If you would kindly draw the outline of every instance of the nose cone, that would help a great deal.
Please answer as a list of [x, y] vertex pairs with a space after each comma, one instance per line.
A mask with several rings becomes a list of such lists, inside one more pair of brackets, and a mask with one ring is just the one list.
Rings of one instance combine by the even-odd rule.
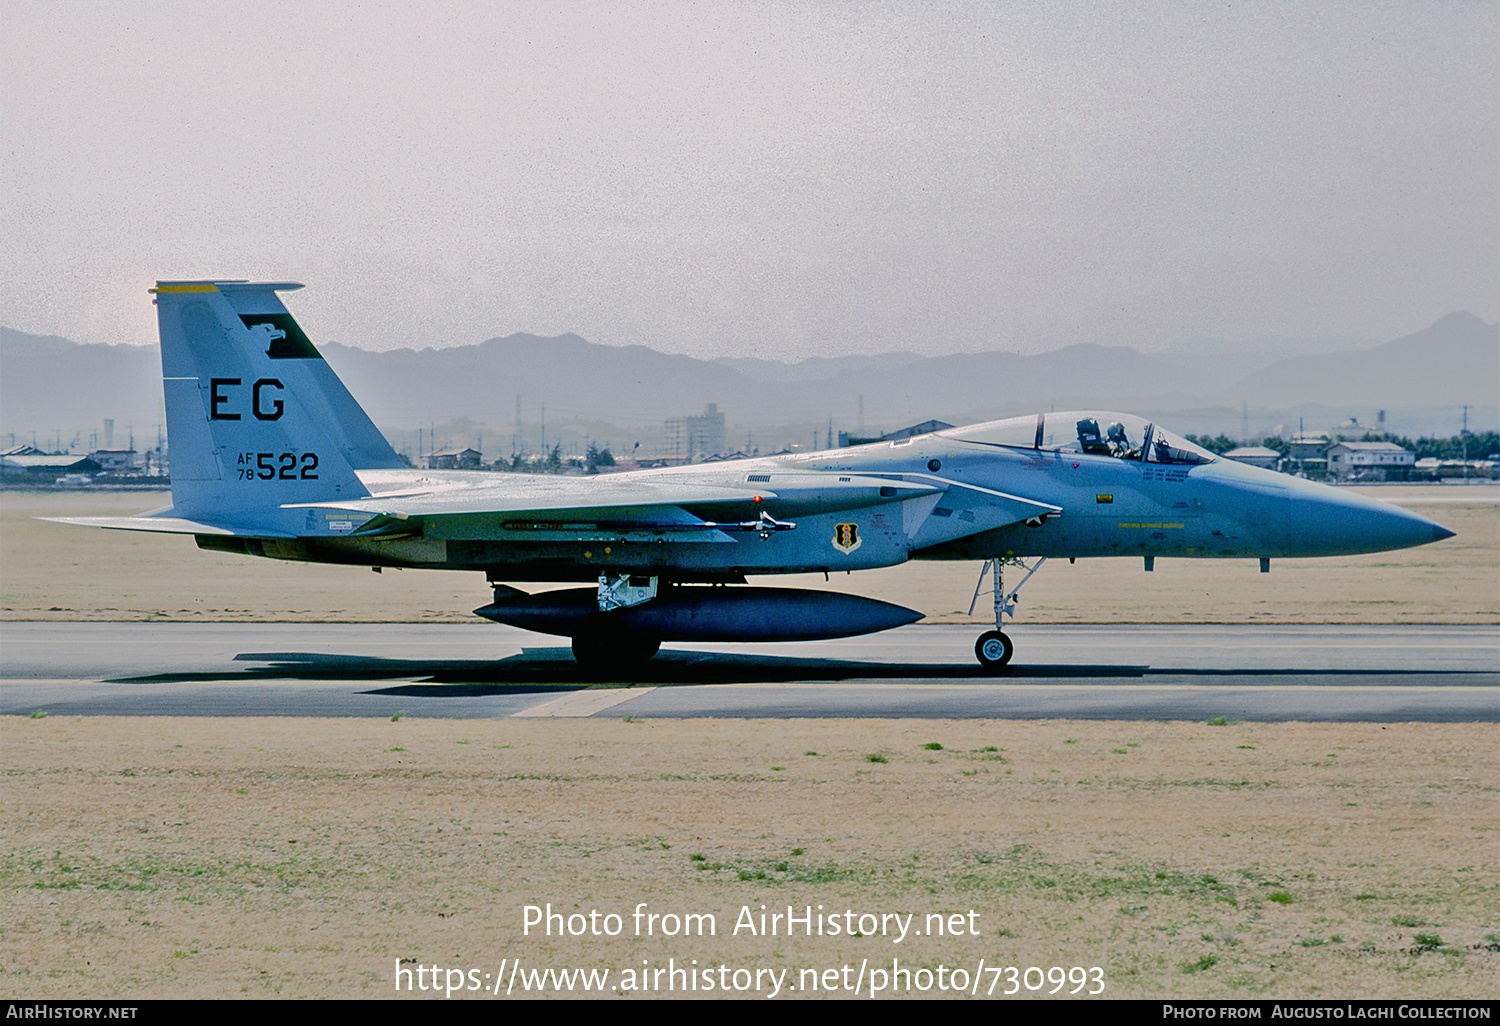
[[1332, 487], [1299, 482], [1300, 486], [1291, 495], [1291, 547], [1297, 555], [1338, 555], [1377, 552], [1422, 545], [1452, 537], [1453, 532], [1419, 515], [1390, 503]]

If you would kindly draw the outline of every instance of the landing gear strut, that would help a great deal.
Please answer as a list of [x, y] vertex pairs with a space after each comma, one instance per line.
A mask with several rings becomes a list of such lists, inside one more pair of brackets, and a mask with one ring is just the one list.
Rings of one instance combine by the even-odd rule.
[[[977, 641], [975, 648], [976, 657], [985, 673], [1001, 673], [1010, 662], [1014, 649], [1013, 643], [1003, 631], [1003, 618], [1007, 615], [1013, 616], [1019, 590], [1046, 561], [1042, 556], [1029, 566], [1019, 558], [993, 558], [984, 564], [968, 611], [972, 614], [987, 574], [993, 571], [992, 589], [996, 630], [983, 633]], [[1002, 582], [1002, 570], [1008, 564], [1028, 571], [1017, 586], [1007, 593]]]

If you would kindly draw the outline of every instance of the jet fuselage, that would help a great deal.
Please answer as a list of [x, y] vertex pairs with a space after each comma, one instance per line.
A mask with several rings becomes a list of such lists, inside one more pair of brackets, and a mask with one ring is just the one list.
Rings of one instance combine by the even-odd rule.
[[[1340, 489], [1221, 459], [1192, 463], [1157, 462], [1075, 451], [1001, 445], [943, 432], [900, 442], [567, 480], [584, 506], [590, 483], [616, 489], [637, 481], [667, 487], [738, 489], [758, 494], [740, 502], [679, 503], [687, 513], [709, 523], [749, 523], [763, 513], [794, 528], [773, 531], [689, 529], [649, 515], [619, 516], [584, 507], [518, 515], [484, 512], [426, 518], [415, 512], [371, 534], [358, 533], [371, 518], [321, 507], [295, 511], [296, 538], [247, 539], [200, 536], [200, 545], [295, 560], [489, 571], [493, 579], [528, 581], [594, 580], [601, 573], [647, 574], [674, 581], [731, 580], [758, 574], [846, 571], [893, 565], [912, 559], [976, 560], [1010, 556], [1271, 558], [1354, 554], [1421, 544], [1449, 536], [1445, 529], [1400, 508]], [[498, 489], [557, 487], [556, 477], [453, 471], [379, 470], [358, 474], [374, 497], [436, 491], [458, 505]], [[1016, 517], [1017, 501], [1035, 505], [1034, 516]], [[958, 430], [982, 438], [986, 424]], [[1071, 423], [1078, 413], [1046, 414]]]

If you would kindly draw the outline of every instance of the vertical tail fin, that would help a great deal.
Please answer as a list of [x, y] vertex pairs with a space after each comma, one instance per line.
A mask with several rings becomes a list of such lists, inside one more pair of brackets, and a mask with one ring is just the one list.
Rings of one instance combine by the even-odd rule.
[[277, 524], [303, 513], [280, 510], [281, 504], [330, 500], [368, 495], [353, 469], [401, 466], [401, 462], [289, 314], [275, 293], [302, 287], [296, 283], [202, 282], [159, 282], [156, 289], [174, 506], [179, 515], [209, 520]]

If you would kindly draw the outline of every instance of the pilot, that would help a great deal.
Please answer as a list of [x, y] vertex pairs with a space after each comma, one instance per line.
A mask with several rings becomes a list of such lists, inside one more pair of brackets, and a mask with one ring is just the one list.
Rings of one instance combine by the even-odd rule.
[[1118, 455], [1129, 447], [1126, 431], [1122, 423], [1115, 421], [1108, 426], [1106, 435], [1113, 454]]
[[1116, 420], [1108, 426], [1106, 435], [1111, 455], [1123, 459], [1140, 459], [1139, 449], [1132, 447], [1129, 442], [1124, 425]]

